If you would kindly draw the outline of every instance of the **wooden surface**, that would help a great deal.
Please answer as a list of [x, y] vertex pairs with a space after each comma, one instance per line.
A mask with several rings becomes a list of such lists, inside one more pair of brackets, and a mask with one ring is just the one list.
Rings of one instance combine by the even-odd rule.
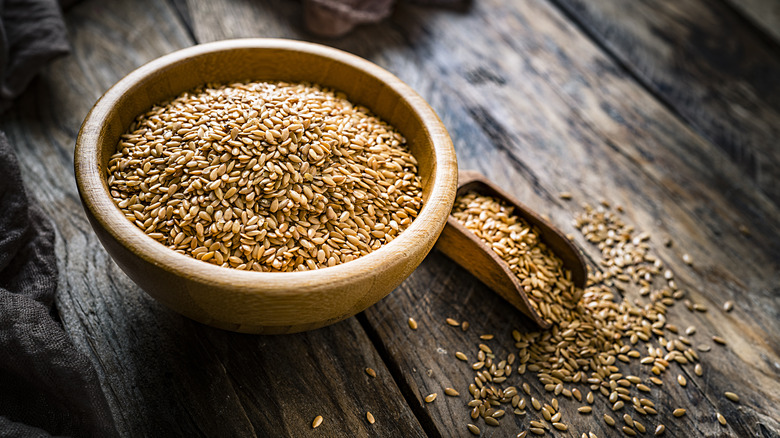
[[[688, 388], [678, 387], [667, 372], [663, 392], [654, 390], [660, 418], [643, 421], [647, 427], [663, 420], [669, 436], [777, 437], [780, 433], [780, 233], [777, 89], [780, 59], [768, 36], [719, 0], [676, 3], [554, 0], [478, 0], [459, 10], [399, 4], [390, 20], [325, 43], [370, 59], [400, 77], [432, 105], [453, 137], [461, 169], [476, 169], [569, 234], [593, 263], [598, 253], [570, 224], [584, 202], [595, 204], [603, 199], [622, 206], [624, 220], [653, 235], [651, 244], [692, 299], [709, 307], [706, 313], [690, 313], [680, 304], [670, 310], [669, 320], [679, 326], [696, 325], [695, 342], [711, 344], [710, 335], [721, 335], [729, 344], [701, 354], [706, 374], [701, 378], [688, 374]], [[149, 60], [194, 43], [243, 36], [270, 36], [314, 40], [300, 30], [301, 3], [282, 0], [120, 0], [108, 2], [83, 0], [65, 14], [74, 52], [50, 65], [0, 122], [18, 153], [27, 187], [55, 222], [60, 276], [57, 310], [72, 340], [93, 360], [122, 436], [468, 436], [467, 386], [474, 376], [468, 364], [453, 359], [455, 350], [474, 355], [480, 333], [494, 333], [490, 346], [503, 355], [512, 349], [511, 329], [532, 330], [530, 321], [435, 249], [409, 278], [389, 296], [355, 318], [313, 332], [281, 336], [250, 336], [210, 329], [171, 312], [147, 296], [122, 273], [99, 244], [80, 206], [73, 175], [73, 147], [80, 124], [97, 98], [125, 74]], [[577, 415], [574, 403], [562, 403], [570, 431], [554, 435], [576, 437], [589, 430], [600, 436], [622, 436], [594, 417]], [[484, 436], [511, 436], [528, 427], [528, 418], [506, 418], [499, 429], [482, 426]], [[514, 383], [526, 382], [536, 394], [543, 390], [537, 380], [528, 374]], [[472, 324], [465, 332], [443, 322], [449, 317]], [[669, 409], [681, 406], [689, 410], [683, 419], [672, 419]], [[740, 393], [739, 405], [721, 395], [728, 389]], [[728, 298], [737, 304], [730, 314], [718, 310]], [[726, 428], [714, 422], [716, 410], [729, 419]], [[316, 431], [309, 428], [315, 414], [326, 419]], [[443, 388], [457, 388], [461, 397], [444, 397]], [[574, 194], [571, 202], [556, 197], [562, 190]], [[406, 325], [410, 316], [420, 324], [415, 332]], [[422, 400], [433, 391], [440, 395], [432, 404]], [[605, 412], [607, 403], [599, 398], [595, 410]], [[376, 424], [366, 422], [366, 410], [373, 412]], [[681, 261], [684, 253], [691, 254], [692, 267]], [[376, 369], [376, 379], [365, 374], [365, 367]]]

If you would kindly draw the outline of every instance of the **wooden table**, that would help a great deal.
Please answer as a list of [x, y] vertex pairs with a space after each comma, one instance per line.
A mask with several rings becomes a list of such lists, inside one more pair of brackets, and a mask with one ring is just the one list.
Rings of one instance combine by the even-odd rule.
[[[301, 30], [301, 3], [282, 0], [84, 0], [66, 12], [73, 53], [52, 63], [0, 122], [18, 153], [27, 187], [55, 222], [60, 276], [57, 310], [71, 338], [93, 361], [122, 436], [468, 436], [467, 385], [474, 380], [470, 365], [453, 358], [458, 349], [473, 356], [481, 333], [495, 333], [491, 346], [504, 354], [512, 349], [511, 330], [533, 330], [529, 320], [436, 250], [388, 297], [356, 317], [314, 332], [282, 336], [249, 336], [212, 329], [183, 318], [149, 298], [118, 269], [99, 244], [82, 211], [73, 177], [73, 146], [81, 122], [98, 96], [125, 74], [153, 58], [192, 44], [234, 37], [273, 36], [322, 42], [362, 56], [388, 69], [417, 90], [437, 111], [453, 138], [461, 169], [477, 169], [573, 236], [592, 263], [600, 254], [571, 225], [582, 204], [606, 200], [624, 207], [623, 219], [652, 235], [651, 243], [693, 301], [707, 305], [710, 311], [690, 313], [680, 304], [669, 310], [669, 321], [682, 328], [695, 324], [694, 342], [713, 345], [713, 351], [700, 354], [706, 375], [674, 369], [664, 375], [664, 388], [652, 390], [660, 415], [643, 419], [649, 435], [659, 421], [667, 425], [666, 436], [777, 437], [780, 432], [780, 40], [780, 12], [772, 0], [588, 0], [476, 0], [462, 10], [400, 4], [387, 22], [362, 28], [342, 39], [320, 41]], [[600, 437], [621, 435], [600, 420], [608, 402], [599, 396], [592, 416], [576, 414], [577, 403], [562, 399], [561, 408], [570, 430], [553, 435], [575, 437], [591, 430]], [[497, 429], [479, 423], [484, 436], [516, 436], [533, 416], [508, 416]], [[507, 383], [527, 382], [535, 393], [548, 397], [534, 375], [515, 375]], [[472, 325], [467, 332], [445, 325], [447, 316]], [[689, 414], [677, 420], [670, 415], [673, 408], [686, 407]], [[681, 371], [689, 377], [686, 389], [673, 382]], [[719, 310], [726, 299], [737, 303], [730, 314]], [[444, 387], [458, 388], [461, 397], [444, 397]], [[630, 370], [646, 379], [648, 370], [635, 363]], [[722, 395], [731, 389], [742, 399], [734, 404]], [[717, 333], [729, 343], [721, 348], [710, 340]], [[316, 414], [325, 418], [318, 430], [310, 429]], [[717, 411], [729, 420], [725, 428], [714, 420]], [[419, 330], [408, 329], [408, 317], [418, 320]], [[440, 395], [432, 404], [422, 399], [434, 391]], [[557, 197], [564, 190], [573, 194], [571, 202]], [[691, 256], [692, 267], [681, 261], [684, 252]], [[363, 372], [367, 366], [377, 371], [375, 379]], [[373, 426], [366, 421], [367, 410], [377, 419]]]

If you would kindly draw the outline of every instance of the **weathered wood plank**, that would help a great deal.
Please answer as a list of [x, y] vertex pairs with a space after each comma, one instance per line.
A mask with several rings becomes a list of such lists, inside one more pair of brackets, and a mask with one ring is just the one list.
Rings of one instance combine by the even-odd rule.
[[724, 150], [729, 158], [745, 171], [768, 197], [780, 206], [780, 151], [777, 147], [780, 130], [780, 57], [776, 45], [770, 45], [727, 6], [717, 1], [688, 0], [679, 2], [606, 0], [592, 1], [568, 0], [553, 0], [614, 56], [648, 88], [703, 136]]
[[758, 26], [772, 38], [777, 42], [780, 42], [780, 2], [772, 0], [725, 0], [734, 8], [738, 10]]
[[[66, 14], [74, 54], [53, 63], [0, 122], [0, 127], [16, 147], [28, 189], [54, 220], [57, 233], [57, 253], [60, 270], [58, 308], [65, 326], [76, 345], [92, 358], [122, 436], [303, 436], [311, 432], [311, 423], [316, 414], [325, 416], [320, 431], [329, 436], [424, 436], [421, 428], [361, 326], [354, 318], [326, 329], [298, 335], [267, 337], [241, 335], [207, 328], [168, 311], [137, 288], [108, 257], [90, 229], [79, 202], [73, 174], [73, 146], [80, 123], [95, 100], [120, 77], [148, 60], [193, 43], [166, 2], [150, 1], [84, 1]], [[374, 368], [379, 376], [372, 378], [363, 372], [366, 366]], [[364, 414], [370, 409], [377, 422], [370, 426]]]

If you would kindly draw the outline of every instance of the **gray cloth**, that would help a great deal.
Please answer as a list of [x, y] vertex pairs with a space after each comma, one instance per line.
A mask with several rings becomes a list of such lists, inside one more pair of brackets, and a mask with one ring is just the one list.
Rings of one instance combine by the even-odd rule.
[[56, 0], [0, 0], [0, 114], [8, 108], [12, 100], [20, 95], [37, 72], [45, 66], [54, 57], [68, 53], [69, 48], [66, 37], [66, 31], [60, 8]]
[[[109, 437], [116, 435], [112, 417], [94, 369], [87, 356], [76, 348], [56, 318], [54, 304], [57, 285], [57, 271], [54, 243], [55, 234], [50, 222], [41, 209], [27, 198], [15, 154], [4, 134], [0, 131], [0, 437], [42, 437], [54, 435]], [[31, 80], [52, 58], [67, 53], [68, 49], [64, 25], [58, 4], [53, 0], [0, 0], [0, 114], [11, 105], [12, 99], [20, 95]]]

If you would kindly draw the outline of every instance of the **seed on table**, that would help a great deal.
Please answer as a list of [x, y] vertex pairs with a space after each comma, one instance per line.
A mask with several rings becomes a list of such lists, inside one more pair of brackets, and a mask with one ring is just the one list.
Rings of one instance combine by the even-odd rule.
[[323, 417], [320, 415], [319, 415], [315, 417], [312, 423], [312, 428], [316, 428], [320, 426], [321, 425], [323, 421]]
[[726, 343], [727, 343], [725, 339], [719, 336], [713, 336], [712, 338], [714, 342], [715, 342], [722, 345], [726, 345]]
[[626, 426], [623, 426], [621, 430], [627, 435], [632, 436], [636, 436], [636, 431], [630, 427]]
[[694, 373], [698, 376], [702, 376], [703, 374], [703, 369], [701, 365], [702, 364], [697, 363], [694, 368]]
[[663, 424], [659, 424], [656, 428], [654, 434], [655, 436], [659, 436], [665, 433], [665, 427]]
[[434, 401], [437, 397], [437, 393], [431, 393], [424, 398], [424, 400], [426, 403], [430, 403]]
[[682, 259], [684, 262], [685, 263], [689, 265], [692, 265], [692, 261], [690, 255], [687, 253], [686, 253], [682, 255]]
[[417, 330], [418, 326], [417, 322], [412, 318], [410, 317], [408, 320], [408, 324], [411, 330]]
[[562, 419], [562, 414], [559, 412], [558, 412], [551, 416], [551, 418], [550, 421], [554, 423], [556, 422], [560, 422], [561, 417]]
[[444, 392], [447, 396], [456, 397], [460, 395], [458, 391], [453, 388], [447, 387], [449, 388], [445, 388]]
[[717, 419], [720, 424], [725, 426], [727, 423], [726, 419], [722, 414], [718, 413], [717, 414]]
[[697, 346], [698, 351], [707, 352], [711, 350], [711, 346], [705, 344], [701, 344]]
[[532, 397], [531, 399], [531, 403], [533, 408], [538, 411], [542, 409], [542, 405], [541, 404], [536, 398]]
[[463, 332], [467, 331], [470, 325], [468, 321], [465, 321], [461, 323], [461, 328]]
[[445, 322], [451, 326], [459, 326], [460, 324], [459, 322], [452, 318], [446, 318]]
[[498, 427], [500, 424], [500, 422], [495, 418], [491, 416], [489, 416], [484, 418], [485, 423], [491, 426]]
[[676, 417], [681, 417], [685, 415], [687, 411], [686, 410], [682, 408], [678, 408], [673, 411], [673, 415]]
[[687, 381], [685, 377], [681, 374], [677, 376], [677, 381], [680, 386], [684, 387], [687, 385]]
[[686, 328], [685, 332], [687, 336], [691, 336], [695, 334], [696, 333], [696, 329], [694, 326], [690, 326]]
[[613, 404], [612, 409], [614, 411], [616, 411], [622, 409], [624, 406], [624, 402], [621, 400], [619, 400]]
[[565, 200], [571, 200], [572, 198], [572, 194], [569, 192], [560, 192], [558, 196], [562, 199]]
[[479, 344], [479, 349], [487, 354], [491, 354], [493, 353], [491, 348], [484, 344]]
[[371, 412], [367, 412], [366, 415], [367, 420], [370, 424], [374, 424], [375, 423], [375, 419]]
[[376, 377], [376, 375], [377, 375], [375, 370], [369, 367], [365, 369], [366, 374], [370, 376], [371, 377]]
[[651, 391], [649, 387], [643, 384], [637, 384], [636, 387], [638, 390], [646, 392], [650, 392]]
[[501, 409], [497, 410], [491, 415], [494, 418], [499, 418], [505, 415], [505, 411]]
[[559, 430], [564, 431], [568, 430], [568, 426], [564, 423], [558, 422], [553, 422], [552, 424], [554, 428], [558, 429]]
[[480, 435], [481, 431], [480, 430], [476, 425], [470, 423], [466, 425], [470, 433], [477, 436]]
[[545, 433], [545, 429], [541, 428], [533, 427], [529, 429], [530, 432], [536, 435], [544, 435]]
[[594, 397], [592, 392], [589, 392], [586, 397], [586, 401], [590, 404], [593, 404], [594, 402]]
[[645, 433], [646, 431], [646, 429], [643, 424], [635, 420], [634, 419], [633, 426], [634, 428], [641, 433]]
[[490, 334], [484, 334], [479, 336], [479, 338], [483, 340], [490, 340], [494, 338], [494, 335]]
[[723, 309], [725, 312], [729, 312], [732, 310], [734, 306], [734, 302], [730, 300], [727, 301], [723, 303]]
[[589, 406], [583, 406], [578, 408], [578, 412], [582, 414], [588, 414], [592, 412], [592, 408]]
[[604, 417], [604, 421], [610, 426], [612, 426], [614, 427], [616, 423], [614, 419], [615, 418], [613, 418], [607, 414], [604, 414], [603, 419]]
[[736, 393], [727, 391], [724, 394], [727, 398], [733, 402], [739, 402], [740, 398], [739, 397]]
[[630, 427], [632, 427], [634, 423], [632, 417], [628, 414], [624, 414], [623, 417], [624, 422]]
[[535, 420], [533, 420], [528, 423], [533, 427], [542, 428], [546, 427], [545, 426], [545, 424], [543, 422]]
[[653, 376], [648, 379], [651, 381], [651, 382], [659, 386], [663, 385], [663, 381], [660, 379], [656, 377]]
[[526, 438], [527, 436], [527, 431], [520, 431], [516, 436], [516, 438]]

